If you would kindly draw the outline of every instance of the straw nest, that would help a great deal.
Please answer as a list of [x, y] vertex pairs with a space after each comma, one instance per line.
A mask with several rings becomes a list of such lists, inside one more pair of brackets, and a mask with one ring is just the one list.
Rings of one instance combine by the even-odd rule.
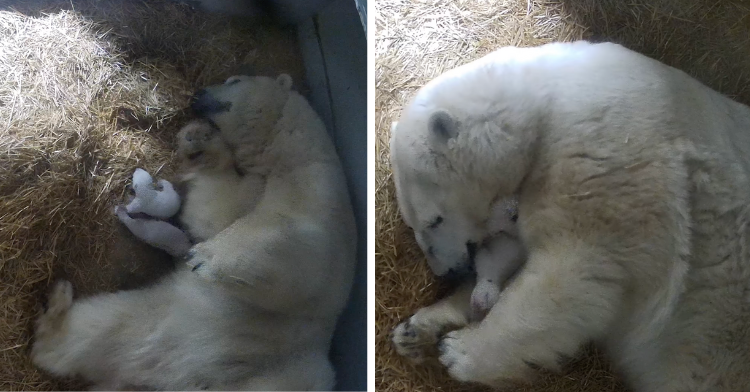
[[135, 241], [113, 216], [112, 207], [121, 201], [133, 170], [139, 167], [173, 180], [173, 136], [184, 121], [189, 97], [197, 87], [220, 81], [247, 64], [271, 72], [287, 72], [300, 81], [302, 70], [294, 32], [254, 23], [198, 13], [187, 6], [167, 1], [67, 1], [0, 2], [0, 175], [0, 390], [50, 390], [82, 387], [76, 380], [54, 380], [36, 370], [27, 359], [33, 321], [53, 280], [63, 276], [72, 280], [79, 294], [137, 286], [169, 270], [171, 262], [167, 256]]
[[[485, 388], [450, 381], [438, 365], [414, 366], [391, 350], [389, 334], [393, 327], [421, 307], [434, 302], [443, 290], [432, 277], [410, 231], [401, 221], [397, 208], [390, 168], [388, 147], [390, 123], [398, 119], [401, 108], [425, 82], [451, 68], [471, 61], [499, 47], [507, 45], [530, 46], [551, 42], [584, 39], [614, 41], [686, 71], [710, 86], [744, 103], [750, 103], [750, 20], [748, 2], [707, 0], [482, 0], [380, 0], [375, 4], [376, 150], [376, 389], [382, 392], [413, 391], [477, 391]], [[594, 349], [589, 349], [561, 375], [548, 375], [532, 387], [519, 387], [518, 391], [626, 391]]]

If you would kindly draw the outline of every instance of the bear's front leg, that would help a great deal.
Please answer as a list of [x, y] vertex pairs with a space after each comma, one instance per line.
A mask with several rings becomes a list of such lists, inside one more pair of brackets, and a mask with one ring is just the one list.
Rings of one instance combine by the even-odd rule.
[[[219, 237], [222, 233], [211, 239], [194, 245], [187, 253], [185, 258], [186, 264], [195, 274], [209, 281], [240, 287], [262, 286], [263, 282], [262, 272], [257, 265], [253, 265], [249, 250], [240, 245], [234, 244], [225, 238]], [[252, 241], [248, 239], [245, 246], [252, 246]], [[255, 274], [252, 270], [258, 270]]]
[[302, 301], [315, 296], [328, 275], [329, 271], [313, 261], [335, 259], [331, 253], [337, 250], [319, 245], [330, 240], [326, 231], [315, 222], [299, 217], [290, 217], [271, 209], [259, 208], [247, 216], [239, 219], [212, 238], [196, 245], [188, 253], [186, 264], [196, 274], [206, 280], [220, 284], [232, 290], [241, 290], [243, 296], [250, 301], [254, 299], [276, 309], [300, 305]]
[[439, 344], [440, 360], [453, 378], [462, 381], [477, 382], [497, 387], [509, 382], [529, 381], [539, 368], [558, 372], [564, 361], [575, 356], [583, 344], [603, 336], [618, 312], [625, 283], [625, 274], [621, 267], [596, 256], [596, 252], [584, 251], [580, 247], [549, 248], [545, 251], [530, 251], [526, 267], [506, 289], [498, 302], [479, 325], [446, 334]]
[[435, 356], [434, 349], [442, 334], [451, 329], [466, 327], [469, 322], [469, 300], [474, 282], [470, 281], [460, 286], [456, 291], [447, 297], [431, 305], [418, 310], [413, 316], [396, 326], [390, 335], [397, 353], [410, 359], [416, 363], [420, 363], [430, 356]]

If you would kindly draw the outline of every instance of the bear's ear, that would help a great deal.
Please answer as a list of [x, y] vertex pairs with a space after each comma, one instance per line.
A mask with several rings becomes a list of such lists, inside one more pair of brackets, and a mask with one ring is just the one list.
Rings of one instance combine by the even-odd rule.
[[459, 126], [458, 122], [451, 114], [446, 111], [441, 109], [433, 113], [429, 118], [427, 124], [428, 130], [432, 139], [438, 142], [444, 143], [458, 135], [459, 131]]
[[277, 79], [277, 83], [283, 88], [286, 90], [290, 90], [292, 86], [293, 80], [292, 82], [292, 77], [289, 75], [284, 73], [284, 74], [279, 75]]
[[393, 121], [391, 125], [391, 129], [390, 127], [391, 133], [393, 133], [396, 128], [398, 124], [398, 122], [394, 121]]

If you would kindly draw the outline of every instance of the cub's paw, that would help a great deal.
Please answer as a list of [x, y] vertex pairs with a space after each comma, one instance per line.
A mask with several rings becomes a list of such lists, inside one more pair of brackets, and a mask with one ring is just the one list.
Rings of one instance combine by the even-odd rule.
[[474, 365], [466, 339], [468, 331], [464, 329], [450, 332], [443, 336], [438, 344], [439, 360], [446, 368], [449, 374], [455, 379], [461, 381], [478, 381], [474, 376]]
[[485, 280], [478, 283], [474, 289], [471, 296], [471, 300], [472, 320], [479, 321], [484, 318], [489, 311], [495, 304], [499, 300], [501, 289], [498, 285], [493, 282]]
[[398, 354], [408, 358], [415, 363], [422, 363], [427, 357], [434, 356], [435, 345], [439, 339], [438, 331], [434, 331], [418, 323], [414, 316], [395, 327], [391, 335], [391, 339]]

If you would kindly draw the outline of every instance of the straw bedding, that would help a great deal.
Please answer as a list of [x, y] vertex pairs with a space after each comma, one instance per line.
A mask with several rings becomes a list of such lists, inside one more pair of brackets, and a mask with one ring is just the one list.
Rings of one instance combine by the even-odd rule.
[[[750, 7], [746, 1], [706, 0], [483, 0], [380, 0], [375, 2], [376, 152], [376, 389], [382, 392], [418, 391], [481, 391], [485, 388], [450, 381], [438, 364], [414, 366], [391, 350], [389, 334], [392, 328], [419, 308], [435, 301], [445, 290], [431, 275], [409, 229], [403, 224], [398, 213], [389, 163], [388, 147], [390, 123], [398, 119], [401, 108], [422, 85], [444, 71], [477, 58], [499, 47], [507, 45], [530, 46], [549, 42], [582, 39], [614, 41], [686, 71], [708, 85], [746, 104], [750, 104]], [[595, 349], [589, 348], [560, 375], [545, 375], [540, 382], [530, 387], [518, 387], [517, 391], [627, 391]]]
[[259, 21], [231, 20], [194, 11], [188, 6], [167, 1], [86, 0], [88, 1], [0, 1], [0, 214], [0, 390], [55, 390], [84, 387], [78, 380], [56, 380], [35, 370], [27, 358], [34, 317], [40, 309], [50, 283], [61, 276], [71, 280], [79, 294], [134, 287], [153, 280], [171, 268], [170, 258], [138, 242], [116, 221], [111, 208], [122, 199], [133, 170], [138, 166], [174, 181], [173, 154], [175, 133], [188, 116], [185, 110], [191, 93], [203, 85], [218, 82], [249, 65], [262, 74], [290, 73], [297, 82], [302, 80], [302, 67], [294, 32], [265, 25]]

